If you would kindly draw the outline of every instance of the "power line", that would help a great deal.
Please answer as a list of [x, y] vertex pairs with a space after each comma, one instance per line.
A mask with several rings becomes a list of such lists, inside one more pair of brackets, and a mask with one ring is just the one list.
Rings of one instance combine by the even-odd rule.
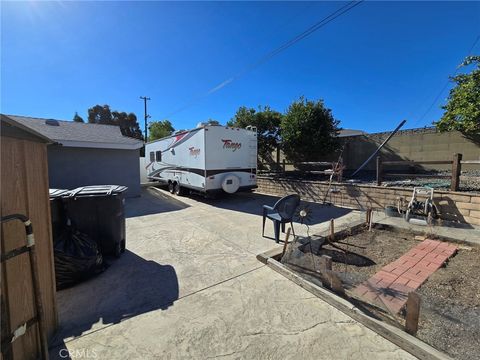
[[[423, 114], [413, 125], [414, 127], [424, 119], [438, 101], [450, 83], [450, 79], [448, 79], [440, 91], [434, 99], [433, 101], [427, 109]], [[473, 50], [480, 39], [480, 35], [478, 35], [467, 53], [467, 57], [471, 55]], [[460, 65], [456, 67], [455, 71], [452, 76], [453, 78], [457, 73], [461, 66]]]
[[323, 27], [334, 20], [363, 2], [365, 0], [360, 0], [358, 1], [352, 1], [338, 9], [329, 15], [317, 22], [301, 33], [297, 35], [280, 46], [261, 57], [260, 59], [244, 68], [244, 69], [233, 76], [223, 81], [207, 91], [207, 92], [195, 97], [186, 104], [164, 117], [168, 118], [188, 108], [198, 101], [216, 92], [268, 61], [275, 56], [279, 54]]

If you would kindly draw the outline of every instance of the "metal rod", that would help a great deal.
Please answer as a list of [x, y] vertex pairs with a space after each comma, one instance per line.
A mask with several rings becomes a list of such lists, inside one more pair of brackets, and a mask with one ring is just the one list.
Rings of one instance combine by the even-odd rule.
[[402, 121], [396, 128], [385, 140], [375, 151], [356, 171], [351, 175], [352, 178], [368, 164], [376, 155], [381, 149], [395, 134], [406, 122], [406, 120], [402, 120]]

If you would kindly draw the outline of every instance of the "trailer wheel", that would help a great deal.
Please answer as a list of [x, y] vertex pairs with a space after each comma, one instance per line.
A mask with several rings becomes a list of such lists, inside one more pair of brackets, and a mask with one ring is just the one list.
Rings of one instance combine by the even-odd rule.
[[179, 196], [183, 196], [184, 194], [184, 190], [180, 185], [179, 183], [175, 183], [174, 187], [174, 191], [175, 195]]
[[173, 194], [175, 189], [175, 184], [173, 182], [169, 182], [168, 185], [168, 189], [171, 194]]

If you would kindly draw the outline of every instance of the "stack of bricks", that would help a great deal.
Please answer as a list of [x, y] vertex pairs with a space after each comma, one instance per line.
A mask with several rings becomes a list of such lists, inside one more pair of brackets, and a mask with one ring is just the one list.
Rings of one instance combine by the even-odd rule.
[[457, 247], [448, 243], [427, 239], [393, 262], [384, 267], [367, 281], [361, 284], [354, 289], [354, 293], [367, 301], [386, 308], [394, 314], [398, 313], [405, 304], [408, 297], [408, 293], [412, 292], [419, 288], [428, 278], [432, 274], [441, 267], [452, 256], [456, 253]]
[[[396, 205], [399, 198], [409, 201], [412, 195], [412, 189], [352, 184], [334, 183], [331, 188], [326, 200], [337, 206], [364, 210], [369, 208], [378, 209], [383, 209], [388, 205]], [[480, 194], [475, 194], [434, 190], [434, 202], [438, 209], [441, 219], [480, 226]], [[306, 201], [319, 202], [323, 201], [325, 194], [329, 187], [328, 182], [295, 180], [257, 176], [258, 192], [278, 196], [285, 196], [286, 194], [297, 193]]]

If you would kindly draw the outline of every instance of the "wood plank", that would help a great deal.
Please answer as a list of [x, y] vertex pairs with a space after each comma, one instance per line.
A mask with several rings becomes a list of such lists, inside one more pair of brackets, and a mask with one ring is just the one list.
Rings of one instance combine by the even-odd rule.
[[462, 159], [461, 164], [480, 164], [480, 160], [463, 160]]
[[[2, 195], [1, 206], [2, 216], [14, 213], [20, 213], [28, 216], [27, 209], [25, 170], [26, 165], [23, 141], [10, 138], [2, 137], [1, 146], [2, 151], [1, 158], [2, 173], [1, 178], [1, 191]], [[19, 327], [34, 315], [30, 267], [28, 254], [22, 254], [6, 262], [3, 281], [7, 284], [9, 298], [8, 302], [9, 306], [10, 327], [12, 331]], [[13, 359], [27, 359], [35, 357], [38, 348], [34, 328], [30, 328], [25, 335], [15, 341], [12, 346]], [[26, 239], [24, 225], [17, 221], [13, 221], [2, 225], [4, 235], [2, 239], [4, 243], [4, 248], [8, 251], [25, 244]]]
[[410, 335], [415, 335], [418, 329], [419, 316], [420, 310], [421, 299], [419, 295], [414, 292], [409, 292], [406, 307], [406, 314], [405, 329]]
[[387, 173], [383, 173], [383, 177], [394, 177], [413, 178], [417, 178], [415, 177], [422, 178], [451, 178], [451, 175], [440, 175], [420, 174], [405, 174]]
[[46, 160], [47, 155], [45, 145], [41, 143], [27, 142], [24, 144], [26, 152], [31, 158], [32, 165], [26, 167], [26, 173], [28, 197], [28, 205], [29, 213], [33, 226], [36, 242], [36, 247], [38, 259], [38, 263], [43, 265], [39, 273], [40, 287], [42, 290], [42, 302], [44, 306], [46, 329], [49, 336], [53, 336], [54, 331], [57, 325], [56, 296], [53, 251], [53, 246], [51, 224], [51, 216], [49, 200], [48, 167]]
[[382, 161], [382, 164], [387, 165], [407, 165], [411, 166], [423, 164], [452, 164], [452, 160], [448, 160], [442, 161], [444, 160], [426, 161], [411, 161], [408, 160], [404, 161]]

